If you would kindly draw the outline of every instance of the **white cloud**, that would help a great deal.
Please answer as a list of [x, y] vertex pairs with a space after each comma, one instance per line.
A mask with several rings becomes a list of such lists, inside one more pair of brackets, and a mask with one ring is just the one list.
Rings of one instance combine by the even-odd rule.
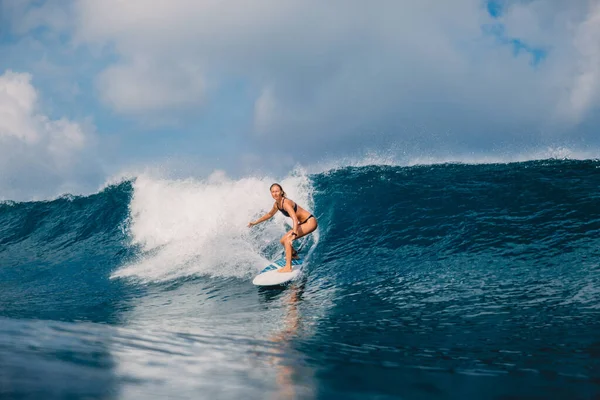
[[600, 2], [590, 3], [590, 9], [587, 18], [579, 25], [575, 31], [574, 44], [578, 54], [577, 63], [577, 71], [574, 78], [570, 93], [570, 107], [571, 115], [576, 122], [580, 122], [587, 112], [598, 100], [600, 89]]
[[544, 83], [553, 89], [547, 94], [552, 96], [558, 115], [563, 122], [575, 126], [584, 120], [589, 110], [598, 105], [600, 85], [600, 1], [596, 0], [569, 2], [554, 0], [536, 0], [528, 2], [512, 2], [499, 20], [505, 26], [510, 38], [517, 38], [523, 42], [548, 51], [548, 59], [542, 64]]
[[34, 88], [30, 85], [31, 76], [27, 74], [18, 74], [8, 70], [4, 75], [0, 76], [0, 137], [13, 137], [30, 144], [38, 142], [40, 138], [35, 125], [35, 121], [32, 117], [34, 105], [37, 100], [37, 94]]
[[[573, 65], [585, 64], [571, 95], [574, 109], [588, 108], [592, 97], [584, 90], [598, 91], [588, 83], [595, 73], [591, 69], [595, 59], [582, 38], [594, 33], [596, 24], [574, 19], [579, 13], [565, 13], [564, 3], [534, 1], [526, 3], [508, 2], [503, 22], [509, 36], [520, 35], [533, 46], [549, 46], [551, 54], [537, 70], [531, 67], [531, 56], [515, 57], [511, 46], [502, 45], [482, 33], [481, 25], [493, 22], [480, 0], [460, 0], [449, 3], [430, 0], [424, 1], [337, 2], [301, 1], [283, 2], [272, 0], [221, 2], [217, 1], [161, 0], [148, 5], [146, 1], [78, 0], [75, 9], [77, 42], [112, 45], [123, 60], [105, 71], [98, 80], [102, 96], [115, 110], [126, 113], [156, 112], [196, 104], [202, 99], [208, 75], [215, 83], [226, 77], [242, 77], [260, 89], [255, 104], [255, 128], [263, 134], [345, 132], [357, 127], [382, 126], [382, 121], [393, 121], [392, 126], [411, 121], [425, 122], [437, 119], [440, 125], [464, 129], [456, 120], [461, 119], [468, 125], [490, 120], [532, 126], [547, 119], [547, 111], [565, 100], [565, 91], [555, 82], [568, 80], [567, 73]], [[562, 39], [573, 23], [580, 26], [572, 37], [579, 52], [576, 60], [562, 58], [566, 55], [576, 55], [569, 40]], [[198, 68], [181, 68], [182, 64]]]
[[[500, 19], [491, 18], [482, 0], [456, 0], [448, 3], [434, 0], [331, 1], [229, 0], [155, 0], [75, 0], [63, 9], [70, 14], [73, 43], [88, 48], [110, 50], [115, 59], [95, 78], [99, 97], [117, 113], [171, 121], [179, 110], [195, 109], [221, 95], [220, 89], [232, 82], [242, 82], [254, 98], [253, 130], [259, 140], [282, 139], [269, 142], [279, 149], [289, 147], [289, 139], [301, 137], [294, 145], [301, 146], [310, 141], [338, 151], [340, 147], [357, 145], [366, 132], [385, 133], [407, 141], [423, 141], [414, 148], [423, 148], [436, 143], [443, 151], [449, 145], [493, 148], [507, 142], [518, 147], [541, 140], [549, 132], [556, 137], [577, 128], [598, 104], [598, 14], [598, 1], [507, 0]], [[504, 41], [488, 33], [481, 27], [502, 24]], [[547, 50], [546, 57], [536, 66], [530, 49]], [[517, 53], [511, 39], [517, 39], [527, 45]], [[60, 17], [45, 23], [61, 30]], [[209, 128], [212, 114], [201, 115]]]
[[88, 177], [97, 166], [88, 153], [94, 137], [79, 124], [64, 118], [56, 120], [49, 117], [38, 110], [38, 93], [31, 83], [32, 76], [28, 74], [6, 71], [0, 78], [0, 198], [12, 200], [34, 198], [60, 194], [61, 188], [75, 189], [81, 179]]
[[175, 61], [161, 66], [156, 64], [156, 60], [140, 59], [139, 58], [125, 64], [114, 65], [103, 71], [98, 80], [99, 93], [104, 101], [118, 111], [128, 114], [169, 109], [177, 109], [198, 105], [202, 100], [203, 91], [204, 87], [200, 71], [194, 66], [179, 63]]
[[[182, 63], [199, 66], [215, 82], [227, 77], [242, 78], [263, 89], [273, 101], [284, 103], [276, 110], [286, 112], [288, 121], [295, 123], [299, 114], [312, 120], [309, 125], [318, 126], [323, 115], [339, 114], [344, 105], [336, 106], [337, 101], [349, 97], [357, 101], [353, 106], [372, 108], [372, 102], [364, 99], [375, 91], [380, 96], [382, 87], [391, 79], [391, 85], [415, 87], [413, 74], [421, 70], [438, 71], [426, 65], [443, 59], [447, 70], [464, 67], [464, 62], [451, 46], [452, 39], [479, 33], [478, 0], [462, 0], [451, 6], [432, 1], [421, 2], [416, 5], [411, 2], [382, 2], [372, 6], [364, 3], [283, 2], [271, 0], [230, 2], [206, 1], [155, 1], [150, 8], [147, 2], [136, 0], [126, 2], [82, 0], [77, 2], [76, 13], [77, 28], [76, 39], [79, 43], [103, 43], [113, 46], [126, 62], [112, 67], [101, 76], [99, 85], [103, 96], [119, 112], [155, 112], [159, 109], [191, 101], [194, 97], [181, 92], [181, 88], [198, 87], [200, 69], [190, 73], [176, 73], [180, 81], [173, 83], [171, 67]], [[257, 102], [257, 125], [267, 130], [266, 120], [286, 122], [284, 118], [266, 115], [264, 96]], [[154, 84], [161, 86], [156, 92], [169, 99], [178, 93], [183, 98], [175, 101], [153, 102], [141, 94]], [[148, 65], [160, 66], [148, 73]], [[420, 81], [426, 81], [431, 77], [421, 76]]]

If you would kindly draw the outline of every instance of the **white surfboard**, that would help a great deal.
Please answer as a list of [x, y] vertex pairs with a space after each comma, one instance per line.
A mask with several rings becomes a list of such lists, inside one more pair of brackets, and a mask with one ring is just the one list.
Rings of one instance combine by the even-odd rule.
[[297, 259], [292, 259], [292, 272], [281, 273], [277, 271], [281, 269], [285, 266], [285, 257], [283, 257], [270, 264], [259, 273], [254, 279], [252, 283], [257, 286], [272, 286], [283, 285], [288, 283], [300, 275], [303, 264], [303, 260], [301, 257]]

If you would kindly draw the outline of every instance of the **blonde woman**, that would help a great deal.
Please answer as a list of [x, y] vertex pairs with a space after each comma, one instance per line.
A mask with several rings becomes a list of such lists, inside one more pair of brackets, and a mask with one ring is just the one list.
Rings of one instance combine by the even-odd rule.
[[292, 272], [292, 266], [291, 261], [293, 257], [297, 257], [297, 253], [292, 246], [293, 241], [311, 233], [318, 227], [317, 220], [311, 213], [299, 206], [292, 200], [287, 198], [285, 192], [280, 184], [275, 183], [270, 186], [271, 195], [275, 202], [272, 209], [266, 214], [255, 221], [249, 222], [248, 227], [254, 226], [271, 218], [279, 211], [287, 217], [291, 217], [293, 224], [293, 228], [280, 238], [280, 243], [284, 246], [286, 259], [286, 263], [285, 267], [279, 270], [280, 273]]

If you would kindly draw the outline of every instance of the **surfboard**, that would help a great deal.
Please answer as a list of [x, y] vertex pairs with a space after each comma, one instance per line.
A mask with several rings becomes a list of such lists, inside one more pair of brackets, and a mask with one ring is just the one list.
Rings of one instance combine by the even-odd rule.
[[301, 257], [297, 259], [292, 259], [292, 272], [286, 273], [281, 273], [277, 271], [284, 267], [286, 262], [284, 257], [283, 257], [273, 262], [263, 269], [254, 279], [252, 283], [257, 286], [270, 286], [285, 285], [300, 275], [303, 264], [303, 258]]

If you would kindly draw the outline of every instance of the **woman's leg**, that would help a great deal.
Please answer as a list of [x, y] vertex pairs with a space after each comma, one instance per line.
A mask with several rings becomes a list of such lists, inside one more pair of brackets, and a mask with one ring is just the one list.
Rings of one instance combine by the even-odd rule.
[[294, 237], [292, 234], [293, 230], [291, 230], [282, 237], [280, 241], [285, 248], [286, 256], [286, 266], [278, 271], [280, 272], [291, 272], [292, 270], [291, 260], [292, 260], [292, 241], [307, 235], [313, 232], [318, 226], [316, 218], [313, 217], [298, 227], [298, 236]]
[[[298, 254], [296, 250], [294, 248], [292, 243], [291, 251], [292, 253], [292, 259], [296, 259], [298, 258]], [[286, 237], [287, 234], [280, 239], [280, 242], [284, 248], [285, 251], [285, 242], [283, 241], [287, 240]]]

